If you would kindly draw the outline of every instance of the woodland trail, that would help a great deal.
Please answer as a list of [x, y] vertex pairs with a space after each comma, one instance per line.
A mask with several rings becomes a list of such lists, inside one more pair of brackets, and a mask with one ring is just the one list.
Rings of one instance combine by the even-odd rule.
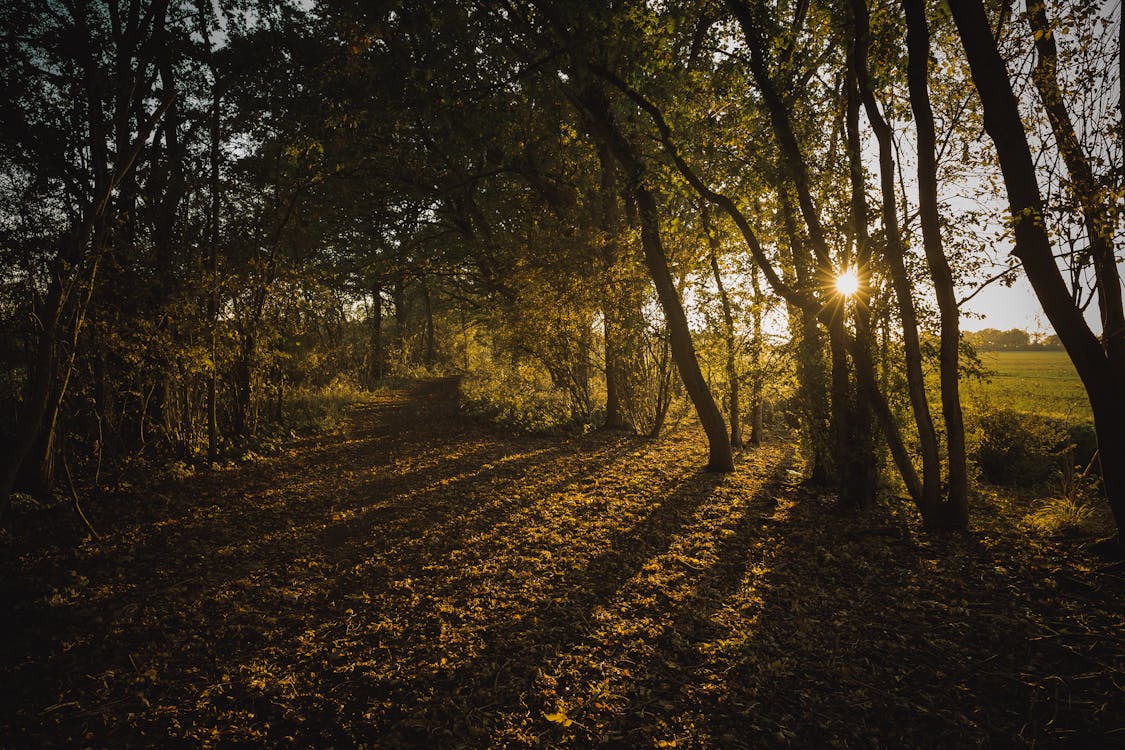
[[779, 442], [742, 454], [734, 475], [704, 474], [705, 449], [692, 428], [655, 441], [602, 433], [570, 438], [514, 436], [458, 414], [456, 382], [445, 378], [380, 391], [354, 409], [339, 432], [296, 441], [281, 455], [89, 503], [104, 539], [46, 546], [4, 541], [6, 621], [1, 653], [0, 746], [279, 745], [401, 747], [659, 747], [1067, 745], [1099, 747], [1125, 742], [1125, 599], [1122, 578], [1098, 571], [1070, 545], [1029, 545], [997, 508], [971, 534], [931, 538], [919, 533], [910, 511], [891, 506], [855, 519], [833, 514], [829, 499], [799, 485], [791, 447]]

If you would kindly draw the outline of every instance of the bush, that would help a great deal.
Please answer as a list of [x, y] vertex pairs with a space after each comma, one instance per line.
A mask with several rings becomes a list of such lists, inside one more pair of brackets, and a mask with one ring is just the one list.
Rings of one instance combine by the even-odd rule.
[[369, 394], [347, 379], [339, 377], [323, 388], [302, 387], [287, 389], [283, 394], [281, 414], [285, 429], [296, 432], [328, 431], [338, 428], [342, 423], [347, 407], [366, 398]]
[[998, 410], [981, 415], [978, 427], [979, 439], [976, 460], [983, 476], [990, 483], [1008, 486], [1032, 486], [1042, 484], [1056, 475], [1066, 462], [1073, 461], [1071, 434], [1063, 421], [1041, 415], [1025, 414], [1011, 410]]
[[492, 368], [465, 376], [461, 380], [462, 409], [467, 413], [522, 432], [541, 433], [564, 431], [582, 431], [590, 426], [591, 422], [576, 414], [565, 392], [552, 384], [549, 377], [539, 368], [525, 362], [518, 365]]

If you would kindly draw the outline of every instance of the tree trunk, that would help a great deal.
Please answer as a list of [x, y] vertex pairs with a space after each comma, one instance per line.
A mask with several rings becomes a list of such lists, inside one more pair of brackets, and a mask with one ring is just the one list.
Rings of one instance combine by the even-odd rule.
[[369, 367], [370, 383], [373, 388], [385, 375], [385, 357], [382, 332], [383, 322], [382, 293], [382, 284], [377, 281], [372, 283], [371, 329], [370, 334], [370, 363]]
[[421, 278], [425, 318], [425, 347], [424, 362], [427, 368], [432, 369], [436, 362], [436, 346], [432, 304], [432, 300], [429, 286], [424, 275]]
[[[208, 329], [211, 364], [207, 386], [207, 405], [208, 464], [213, 464], [217, 461], [219, 436], [218, 415], [218, 389], [219, 371], [218, 362], [219, 262], [219, 243], [221, 196], [220, 148], [221, 144], [221, 99], [217, 68], [215, 64], [213, 52], [209, 50], [208, 59], [212, 80], [212, 106], [210, 128], [210, 196], [208, 239]], [[201, 28], [210, 45], [202, 3], [200, 9]]]
[[627, 406], [635, 400], [635, 395], [630, 393], [630, 384], [636, 377], [629, 369], [635, 366], [635, 331], [631, 331], [633, 293], [631, 276], [621, 256], [621, 244], [622, 223], [618, 204], [619, 200], [616, 167], [608, 145], [600, 141], [596, 144], [600, 166], [600, 182], [598, 194], [598, 224], [604, 236], [601, 249], [604, 278], [601, 303], [603, 320], [604, 366], [606, 388], [605, 429], [633, 429]]
[[709, 259], [720, 300], [724, 324], [723, 333], [729, 394], [730, 439], [732, 448], [743, 448], [741, 429], [739, 382], [737, 366], [737, 345], [733, 314], [728, 294], [723, 283], [717, 256], [719, 241], [710, 224], [705, 203], [701, 210], [702, 223], [709, 245]]
[[849, 453], [850, 423], [851, 412], [850, 403], [850, 378], [847, 359], [846, 332], [842, 311], [834, 317], [828, 328], [830, 358], [830, 374], [832, 457], [833, 476], [837, 482], [840, 504], [846, 506], [860, 504], [852, 494], [852, 484], [847, 474], [850, 465], [846, 458]]
[[[849, 261], [858, 282], [857, 289], [850, 303], [851, 315], [855, 328], [855, 341], [869, 359], [873, 341], [871, 323], [871, 278], [873, 254], [867, 223], [868, 210], [862, 161], [859, 122], [860, 99], [854, 71], [849, 65], [846, 76], [845, 109], [845, 128], [851, 192], [851, 222], [854, 239], [854, 257]], [[877, 489], [877, 464], [875, 454], [875, 431], [872, 393], [857, 377], [850, 405], [849, 423], [843, 452], [840, 457], [849, 487], [841, 493], [841, 503], [861, 507], [872, 505]], [[841, 303], [847, 307], [849, 301], [842, 298]]]
[[244, 332], [239, 354], [233, 369], [234, 393], [234, 433], [241, 437], [246, 437], [250, 432], [250, 414], [253, 398], [253, 377], [254, 361], [256, 357], [256, 335], [252, 332]]
[[709, 450], [708, 471], [733, 472], [733, 457], [725, 423], [699, 367], [686, 316], [667, 265], [667, 260], [659, 234], [659, 221], [655, 199], [642, 183], [642, 176], [638, 171], [634, 184], [641, 227], [641, 237], [646, 262], [668, 325], [672, 355], [682, 380], [708, 438]]
[[764, 373], [762, 356], [764, 347], [763, 328], [764, 298], [762, 294], [757, 266], [752, 266], [751, 271], [751, 285], [752, 293], [750, 363], [751, 370], [753, 374], [750, 383], [751, 445], [756, 447], [761, 445], [764, 439], [763, 410]]
[[709, 448], [708, 471], [733, 472], [733, 454], [725, 423], [700, 369], [685, 312], [670, 271], [659, 231], [659, 217], [655, 198], [645, 185], [645, 168], [633, 147], [617, 129], [602, 92], [588, 92], [585, 101], [587, 109], [618, 162], [624, 167], [627, 177], [627, 188], [636, 201], [644, 258], [668, 326], [672, 356], [708, 440]]
[[1117, 536], [1118, 552], [1125, 556], [1125, 389], [1107, 389], [1104, 394], [1099, 388], [1090, 393], [1098, 446], [1099, 464], [1101, 470], [1103, 488], [1110, 505], [1118, 532]]
[[62, 401], [66, 389], [55, 386], [51, 391], [38, 433], [20, 468], [16, 488], [42, 499], [48, 499], [55, 484], [55, 472], [58, 455], [57, 451], [58, 437], [57, 433]]
[[867, 49], [869, 33], [868, 11], [865, 0], [851, 0], [855, 34], [852, 62], [861, 99], [879, 147], [879, 166], [885, 241], [885, 256], [896, 295], [901, 322], [908, 391], [919, 439], [922, 457], [922, 494], [920, 509], [927, 525], [934, 525], [941, 501], [940, 452], [926, 394], [916, 311], [913, 299], [913, 288], [905, 266], [905, 253], [899, 227], [896, 202], [892, 132], [876, 102], [867, 67]]
[[403, 366], [410, 362], [407, 351], [406, 321], [407, 315], [405, 272], [400, 269], [395, 274], [392, 287], [392, 300], [395, 325], [394, 335], [395, 355]]
[[919, 216], [925, 253], [937, 300], [940, 318], [939, 378], [948, 458], [948, 496], [933, 518], [935, 525], [964, 529], [968, 521], [968, 476], [964, 425], [959, 392], [959, 311], [952, 272], [945, 256], [940, 229], [937, 190], [936, 134], [928, 90], [928, 68], [930, 56], [929, 32], [925, 17], [923, 0], [903, 0], [902, 4], [907, 21], [908, 82], [918, 141]]

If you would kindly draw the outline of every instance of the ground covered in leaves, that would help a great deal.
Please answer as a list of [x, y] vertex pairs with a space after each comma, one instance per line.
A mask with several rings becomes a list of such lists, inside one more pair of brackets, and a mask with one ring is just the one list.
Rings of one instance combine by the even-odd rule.
[[833, 512], [830, 497], [802, 486], [793, 450], [781, 442], [742, 454], [734, 475], [703, 474], [704, 449], [693, 429], [653, 442], [612, 434], [548, 438], [510, 435], [458, 415], [455, 382], [438, 380], [381, 392], [354, 410], [340, 432], [296, 442], [282, 455], [85, 504], [103, 538], [83, 540], [66, 509], [19, 511], [3, 543], [4, 634], [1, 645], [0, 746], [309, 745], [323, 747], [782, 747], [1125, 746], [1125, 580], [1072, 541], [1035, 542], [1017, 528], [1010, 507], [982, 499], [971, 534], [922, 535], [909, 509], [891, 504], [858, 519]]

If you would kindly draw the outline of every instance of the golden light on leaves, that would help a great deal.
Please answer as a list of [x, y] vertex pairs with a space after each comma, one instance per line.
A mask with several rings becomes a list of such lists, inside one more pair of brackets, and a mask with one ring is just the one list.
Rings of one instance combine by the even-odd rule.
[[854, 268], [847, 268], [838, 274], [835, 280], [835, 286], [837, 293], [845, 297], [849, 297], [855, 294], [859, 288], [859, 280], [857, 272]]
[[570, 719], [564, 711], [561, 710], [554, 713], [545, 714], [545, 718], [549, 721], [560, 725], [564, 727], [569, 727], [574, 723], [572, 719]]

